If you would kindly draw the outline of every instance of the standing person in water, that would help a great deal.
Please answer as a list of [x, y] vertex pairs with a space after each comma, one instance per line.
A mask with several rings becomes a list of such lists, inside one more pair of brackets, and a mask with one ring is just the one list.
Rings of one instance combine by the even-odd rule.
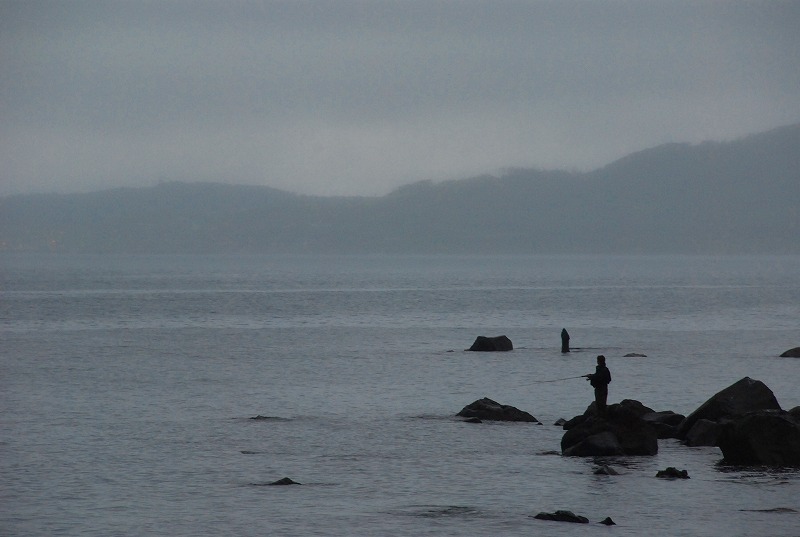
[[609, 370], [606, 366], [604, 355], [598, 355], [596, 370], [594, 374], [586, 375], [587, 379], [594, 388], [595, 396], [596, 410], [599, 415], [605, 415], [607, 406], [608, 385], [611, 381], [611, 375]]

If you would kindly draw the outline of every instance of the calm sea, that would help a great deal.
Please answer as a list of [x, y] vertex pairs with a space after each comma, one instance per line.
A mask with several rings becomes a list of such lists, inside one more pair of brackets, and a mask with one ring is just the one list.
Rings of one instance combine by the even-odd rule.
[[[746, 376], [765, 381], [785, 409], [800, 405], [800, 360], [777, 357], [800, 342], [800, 257], [406, 256], [245, 256], [241, 257], [2, 255], [0, 270], [0, 535], [484, 536], [529, 535], [706, 536], [800, 536], [800, 470], [724, 467], [718, 448], [689, 448], [664, 439], [656, 457], [564, 458], [558, 454], [562, 430], [552, 422], [582, 413], [592, 398], [591, 388], [581, 379], [546, 382], [592, 372], [596, 354], [605, 354], [613, 376], [608, 402], [634, 398], [655, 409], [688, 414], [716, 392]], [[462, 407], [483, 396], [533, 413], [544, 425], [499, 423], [467, 424], [453, 417]], [[465, 353], [477, 335], [508, 335], [516, 348], [510, 353]], [[537, 521], [531, 516], [561, 509], [590, 518], [589, 525]], [[690, 480], [656, 480], [656, 472], [671, 465], [689, 471]], [[575, 352], [560, 354], [560, 329], [568, 329]], [[618, 469], [620, 476], [594, 475], [602, 463]], [[263, 486], [286, 476], [302, 486]], [[609, 528], [596, 523], [607, 516], [618, 524]]]

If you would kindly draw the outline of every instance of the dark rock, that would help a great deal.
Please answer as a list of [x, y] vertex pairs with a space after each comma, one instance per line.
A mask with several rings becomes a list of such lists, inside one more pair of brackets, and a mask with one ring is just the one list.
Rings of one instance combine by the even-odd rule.
[[609, 517], [607, 517], [602, 521], [598, 523], [606, 525], [608, 526], [612, 525], [616, 525], [616, 523]]
[[685, 417], [684, 415], [676, 413], [672, 411], [660, 411], [658, 412], [650, 412], [641, 416], [642, 419], [652, 424], [660, 423], [672, 426], [679, 426]]
[[543, 520], [576, 523], [587, 523], [589, 522], [587, 518], [582, 516], [576, 515], [570, 511], [563, 510], [559, 510], [554, 513], [547, 513], [543, 512], [536, 515], [532, 518]]
[[742, 415], [755, 410], [781, 409], [773, 393], [763, 382], [745, 377], [714, 395], [684, 419], [678, 428], [678, 438], [685, 439], [687, 434], [698, 420], [703, 419], [714, 421], [719, 421], [723, 418]]
[[564, 418], [560, 418], [554, 422], [555, 427], [556, 426], [561, 426], [563, 427], [567, 422]]
[[468, 350], [470, 351], [491, 352], [501, 352], [513, 350], [513, 345], [510, 339], [504, 335], [493, 337], [478, 336], [472, 345]]
[[700, 419], [695, 422], [693, 426], [684, 437], [683, 441], [686, 445], [691, 447], [710, 446], [717, 446], [720, 435], [722, 430], [722, 426], [720, 422], [713, 421], [704, 419]]
[[536, 418], [527, 412], [520, 410], [513, 406], [500, 404], [488, 398], [482, 398], [463, 408], [457, 415], [458, 417], [473, 418], [477, 418], [483, 420], [504, 421], [539, 422]]
[[796, 347], [792, 349], [790, 349], [781, 354], [780, 357], [785, 357], [800, 358], [800, 347]]
[[775, 508], [759, 509], [740, 509], [740, 511], [745, 512], [770, 513], [797, 513], [798, 511], [794, 509], [790, 508], [780, 507]]
[[625, 355], [623, 356], [625, 357], [648, 357], [644, 354], [638, 353], [629, 353]]
[[674, 467], [669, 467], [664, 470], [658, 471], [656, 475], [657, 478], [682, 479], [689, 479], [688, 470], [679, 470]]
[[648, 455], [655, 455], [658, 451], [657, 435], [655, 429], [640, 417], [653, 411], [636, 400], [625, 400], [620, 403], [609, 405], [605, 416], [594, 415], [593, 402], [582, 417], [571, 420], [563, 426], [567, 430], [561, 441], [562, 454], [566, 456]]
[[648, 407], [644, 405], [640, 402], [636, 400], [624, 399], [619, 404], [618, 410], [620, 411], [624, 410], [625, 412], [630, 413], [634, 415], [639, 418], [642, 418], [646, 415], [656, 413], [653, 409]]
[[471, 417], [464, 420], [462, 420], [466, 423], [477, 424], [483, 423], [484, 422], [480, 419], [476, 417]]
[[662, 411], [660, 412], [653, 412], [642, 415], [641, 418], [652, 425], [656, 431], [657, 435], [659, 439], [672, 438], [677, 438], [677, 428], [686, 416], [670, 411]]
[[594, 472], [594, 475], [619, 475], [619, 472], [607, 465], [603, 465], [598, 469]]
[[[576, 456], [580, 457], [599, 456], [610, 456], [625, 455], [624, 450], [616, 435], [609, 430], [601, 430], [585, 435], [577, 441], [574, 441], [575, 431], [582, 432], [580, 428], [566, 432], [562, 440], [562, 454], [565, 456]], [[568, 436], [572, 432], [572, 437]]]
[[[640, 417], [656, 412], [654, 410], [644, 405], [640, 402], [635, 400], [626, 399], [608, 408], [614, 407], [613, 413], [621, 413], [630, 414]], [[596, 408], [596, 403], [593, 401], [587, 408], [584, 414], [576, 416], [564, 422], [562, 426], [567, 430], [583, 423], [590, 417], [597, 415]]]
[[800, 466], [800, 420], [788, 412], [780, 410], [762, 410], [749, 413], [731, 420], [723, 425], [718, 444], [725, 463], [739, 465]]
[[296, 482], [291, 479], [287, 477], [285, 477], [270, 483], [267, 484], [271, 486], [293, 485], [300, 485], [300, 483]]
[[561, 425], [564, 430], [568, 430], [578, 426], [588, 420], [588, 419], [593, 413], [592, 411], [591, 415], [588, 411], [585, 414], [576, 416], [568, 420], [559, 420], [564, 422]]
[[794, 417], [796, 419], [800, 420], [800, 406], [798, 406], [793, 408], [788, 411], [790, 415]]

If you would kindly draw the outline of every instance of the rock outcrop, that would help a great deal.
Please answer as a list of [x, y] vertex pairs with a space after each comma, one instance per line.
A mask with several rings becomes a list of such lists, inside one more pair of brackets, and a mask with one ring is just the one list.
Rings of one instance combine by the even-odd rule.
[[719, 422], [757, 410], [780, 410], [780, 406], [773, 393], [763, 382], [745, 377], [714, 395], [697, 409], [686, 417], [679, 426], [677, 432], [677, 437], [682, 440], [686, 440], [695, 424], [701, 420], [707, 420], [713, 422]]
[[748, 413], [722, 424], [718, 442], [725, 463], [739, 465], [800, 466], [800, 419], [788, 412], [780, 410], [761, 410]]
[[685, 470], [679, 470], [674, 467], [669, 467], [664, 470], [658, 471], [656, 475], [657, 478], [676, 479], [689, 479], [688, 471], [684, 469]]
[[504, 352], [513, 350], [513, 345], [510, 339], [504, 335], [493, 337], [478, 336], [472, 345], [468, 350], [470, 351], [491, 352]]
[[534, 519], [575, 523], [589, 523], [588, 518], [574, 514], [573, 512], [565, 510], [559, 510], [552, 513], [541, 512], [533, 517]]
[[720, 422], [703, 419], [698, 419], [682, 440], [684, 444], [691, 447], [710, 446], [710, 447], [717, 446], [719, 437], [723, 426]]
[[274, 486], [297, 485], [301, 484], [297, 482], [288, 477], [285, 477], [270, 483], [267, 485]]
[[785, 357], [800, 358], [800, 347], [796, 347], [792, 349], [790, 349], [781, 354], [780, 357]]
[[508, 421], [531, 422], [539, 423], [539, 420], [529, 413], [512, 406], [498, 403], [495, 401], [484, 397], [464, 407], [456, 416], [467, 418], [476, 418], [480, 420]]
[[568, 421], [563, 427], [567, 430], [560, 441], [563, 456], [600, 456], [623, 455], [655, 455], [658, 451], [658, 436], [654, 427], [641, 417], [654, 411], [636, 400], [625, 400], [620, 403], [609, 405], [605, 415], [599, 416], [595, 411], [593, 402], [584, 414]]
[[672, 438], [676, 438], [678, 426], [686, 418], [682, 414], [678, 414], [672, 411], [654, 411], [641, 415], [642, 419], [654, 427], [659, 439]]

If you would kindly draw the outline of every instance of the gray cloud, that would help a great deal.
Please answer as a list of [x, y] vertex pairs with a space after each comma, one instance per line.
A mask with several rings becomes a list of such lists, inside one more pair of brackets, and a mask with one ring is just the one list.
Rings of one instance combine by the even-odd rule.
[[800, 120], [800, 2], [538, 2], [350, 1], [324, 2], [95, 2], [5, 2], [0, 5], [0, 194], [28, 191], [68, 191], [143, 184], [169, 179], [262, 184], [300, 192], [326, 194], [380, 194], [407, 182], [495, 172], [504, 167], [591, 168], [633, 151], [665, 142], [731, 138]]

